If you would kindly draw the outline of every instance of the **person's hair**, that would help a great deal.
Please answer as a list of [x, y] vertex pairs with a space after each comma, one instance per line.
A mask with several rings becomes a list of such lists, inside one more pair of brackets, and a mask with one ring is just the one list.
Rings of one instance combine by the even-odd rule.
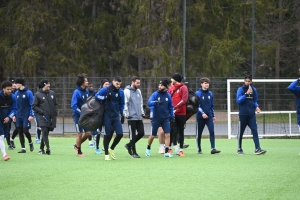
[[76, 84], [79, 88], [84, 82], [86, 77], [86, 74], [82, 73], [79, 73], [81, 74], [78, 74]]
[[136, 80], [140, 80], [140, 78], [136, 76], [133, 76], [131, 79], [132, 82], [135, 82]]
[[101, 80], [100, 88], [103, 88], [104, 83], [109, 82], [109, 80], [108, 79], [105, 79]]
[[1, 85], [2, 89], [6, 88], [7, 87], [12, 87], [12, 83], [9, 81], [3, 81]]
[[252, 75], [248, 74], [246, 75], [245, 75], [244, 79], [248, 79], [252, 80]]
[[200, 82], [201, 84], [205, 82], [210, 83], [210, 79], [206, 77], [202, 77], [200, 80]]
[[122, 82], [121, 77], [117, 76], [116, 75], [113, 79], [113, 81], [120, 82]]

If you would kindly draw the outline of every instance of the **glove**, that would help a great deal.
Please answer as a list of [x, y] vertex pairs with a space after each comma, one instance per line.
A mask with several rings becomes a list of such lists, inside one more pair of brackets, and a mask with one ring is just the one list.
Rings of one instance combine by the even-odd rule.
[[129, 116], [125, 118], [130, 119], [133, 118], [131, 117], [133, 116]]
[[43, 116], [43, 117], [48, 124], [49, 121], [46, 116]]
[[125, 118], [124, 116], [121, 116], [121, 124], [124, 124]]
[[111, 92], [107, 93], [106, 99], [109, 100], [111, 96], [111, 93], [109, 93]]
[[157, 101], [156, 100], [157, 104], [162, 105], [164, 103], [161, 101]]
[[170, 118], [170, 124], [174, 124], [175, 123], [175, 119], [174, 118]]

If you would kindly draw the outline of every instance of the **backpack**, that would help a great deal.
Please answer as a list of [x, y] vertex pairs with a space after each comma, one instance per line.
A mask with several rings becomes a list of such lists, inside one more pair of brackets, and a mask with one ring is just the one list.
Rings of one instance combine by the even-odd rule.
[[195, 93], [195, 92], [188, 88], [188, 102], [186, 110], [186, 121], [192, 116], [198, 112], [198, 107], [200, 103], [200, 99]]
[[87, 101], [82, 105], [81, 109], [81, 113], [78, 124], [83, 128], [87, 130], [94, 131], [95, 131], [100, 127], [102, 127], [103, 120], [104, 106], [104, 102], [96, 100], [94, 94], [87, 99]]

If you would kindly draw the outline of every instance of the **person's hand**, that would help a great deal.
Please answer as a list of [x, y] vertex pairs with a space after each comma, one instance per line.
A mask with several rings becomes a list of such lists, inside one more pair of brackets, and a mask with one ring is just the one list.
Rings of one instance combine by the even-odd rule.
[[174, 124], [175, 123], [175, 119], [174, 118], [170, 118], [170, 124]]
[[252, 86], [251, 88], [250, 86], [246, 93], [247, 94], [249, 94], [253, 92]]
[[259, 107], [257, 107], [256, 110], [257, 113], [260, 113], [261, 111]]
[[14, 115], [12, 119], [14, 123], [15, 121], [16, 123], [16, 117]]
[[33, 119], [32, 115], [31, 117], [30, 115], [28, 118], [28, 121], [32, 121]]
[[124, 116], [121, 116], [121, 124], [124, 124], [125, 118]]
[[205, 120], [206, 119], [209, 117], [204, 113], [203, 112], [202, 116]]
[[213, 122], [217, 121], [216, 120], [216, 117], [213, 117]]
[[109, 91], [106, 96], [106, 100], [109, 100], [111, 96], [111, 93]]
[[164, 103], [161, 101], [157, 101], [156, 100], [157, 104], [162, 105]]
[[9, 118], [8, 117], [4, 118], [3, 124], [4, 123], [5, 124], [9, 122]]

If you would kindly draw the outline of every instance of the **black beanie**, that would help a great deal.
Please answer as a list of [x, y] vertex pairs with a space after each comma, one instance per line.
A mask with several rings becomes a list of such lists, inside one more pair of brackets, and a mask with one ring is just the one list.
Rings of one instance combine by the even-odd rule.
[[162, 80], [162, 82], [161, 80], [159, 84], [161, 84], [167, 88], [168, 88], [169, 81], [167, 80]]
[[105, 82], [109, 82], [109, 80], [108, 79], [105, 79], [101, 80], [101, 83], [100, 88], [103, 88], [103, 86]]
[[182, 81], [182, 77], [180, 73], [177, 73], [173, 74], [172, 78], [177, 82], [181, 82]]
[[25, 82], [23, 78], [17, 78], [15, 81], [16, 84], [20, 84], [24, 86], [25, 84]]
[[46, 79], [42, 79], [39, 84], [39, 88], [41, 89], [42, 88], [50, 82]]
[[11, 83], [15, 83], [15, 78], [11, 78], [13, 77], [9, 78], [9, 80]]

